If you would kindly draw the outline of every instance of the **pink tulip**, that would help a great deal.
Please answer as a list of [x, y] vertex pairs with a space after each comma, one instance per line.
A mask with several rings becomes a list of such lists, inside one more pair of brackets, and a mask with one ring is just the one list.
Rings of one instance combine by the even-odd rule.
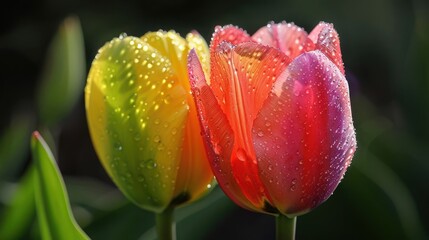
[[194, 99], [197, 106], [202, 132], [212, 169], [221, 188], [237, 205], [250, 210], [275, 214], [280, 214], [292, 217], [303, 214], [318, 206], [331, 195], [341, 180], [349, 165], [356, 149], [356, 141], [352, 118], [348, 85], [345, 77], [338, 35], [332, 24], [320, 22], [309, 35], [301, 28], [293, 24], [283, 22], [279, 24], [269, 24], [259, 30], [251, 37], [244, 31], [234, 26], [216, 27], [210, 46], [211, 77], [205, 76], [195, 51], [191, 51], [188, 60], [188, 68]]

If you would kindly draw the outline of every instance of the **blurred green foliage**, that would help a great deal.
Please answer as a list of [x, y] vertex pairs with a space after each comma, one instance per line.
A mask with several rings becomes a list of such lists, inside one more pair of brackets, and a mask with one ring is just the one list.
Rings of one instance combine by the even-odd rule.
[[78, 18], [69, 18], [64, 20], [58, 32], [50, 46], [44, 71], [42, 75], [39, 91], [37, 95], [39, 116], [42, 122], [48, 126], [53, 126], [69, 112], [76, 102], [81, 94], [84, 83], [85, 75], [85, 56], [82, 32]]
[[10, 199], [10, 203], [9, 205], [0, 216], [0, 239], [23, 239], [26, 234], [27, 230], [30, 229], [33, 222], [35, 218], [34, 187], [33, 181], [35, 176], [34, 173], [34, 167], [30, 167], [17, 184], [17, 188], [13, 193], [13, 197], [9, 197]]
[[[321, 20], [333, 23], [340, 35], [343, 57], [352, 97], [352, 108], [358, 140], [358, 151], [344, 179], [330, 199], [312, 212], [298, 218], [297, 239], [429, 239], [429, 195], [427, 177], [429, 170], [429, 2], [424, 0], [367, 0], [355, 1], [351, 0], [314, 2], [309, 0], [293, 1], [222, 0], [209, 2], [191, 0], [169, 1], [108, 1], [100, 2], [67, 0], [62, 1], [31, 1], [25, 3], [27, 7], [23, 10], [21, 1], [12, 1], [10, 7], [1, 9], [15, 14], [0, 14], [3, 19], [0, 38], [0, 80], [0, 104], [2, 111], [0, 125], [0, 239], [40, 239], [39, 224], [36, 217], [31, 185], [29, 180], [34, 173], [29, 157], [29, 136], [35, 125], [41, 128], [49, 127], [53, 137], [52, 151], [58, 153], [59, 165], [69, 192], [71, 207], [78, 223], [92, 239], [149, 239], [154, 236], [152, 214], [141, 210], [129, 203], [114, 187], [101, 167], [92, 148], [85, 120], [82, 96], [85, 72], [100, 46], [123, 32], [137, 36], [159, 29], [174, 29], [182, 35], [196, 28], [208, 41], [215, 25], [233, 24], [244, 28], [251, 34], [270, 21], [292, 21], [309, 31]], [[177, 231], [179, 239], [274, 239], [274, 221], [272, 217], [245, 211], [232, 204], [218, 188], [195, 205], [179, 208], [175, 216], [178, 220]], [[57, 26], [71, 13], [79, 17], [82, 27], [81, 35], [78, 21], [65, 24], [57, 34]], [[63, 32], [71, 26], [75, 29], [71, 36]], [[38, 107], [33, 105], [33, 99], [38, 99]]]

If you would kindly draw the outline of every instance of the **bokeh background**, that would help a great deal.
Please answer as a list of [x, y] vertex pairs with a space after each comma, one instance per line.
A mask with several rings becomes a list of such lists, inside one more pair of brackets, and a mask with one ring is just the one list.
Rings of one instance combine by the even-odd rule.
[[[344, 179], [330, 199], [312, 212], [298, 218], [297, 239], [429, 239], [429, 2], [425, 0], [346, 0], [342, 1], [278, 0], [222, 0], [212, 1], [178, 0], [89, 1], [79, 0], [13, 0], [0, 9], [0, 202], [0, 224], [8, 221], [5, 217], [21, 178], [30, 164], [29, 140], [31, 131], [49, 126], [51, 141], [67, 186], [75, 217], [84, 230], [92, 239], [150, 239], [153, 235], [153, 216], [130, 204], [116, 189], [98, 162], [89, 137], [85, 115], [83, 96], [83, 84], [92, 60], [98, 49], [108, 41], [124, 32], [129, 35], [140, 36], [149, 31], [174, 29], [183, 36], [195, 28], [209, 41], [215, 25], [236, 24], [252, 34], [259, 28], [271, 21], [278, 22], [282, 21], [293, 22], [309, 31], [320, 21], [332, 22], [340, 35], [343, 58], [350, 87], [352, 108], [358, 141], [358, 150]], [[216, 188], [214, 192], [194, 206], [180, 209], [177, 213], [178, 224], [177, 229], [179, 239], [274, 239], [274, 217], [247, 212], [237, 207]], [[72, 104], [58, 120], [49, 122], [38, 108], [43, 90], [43, 80], [51, 67], [56, 65], [51, 60], [52, 42], [62, 22], [69, 16], [79, 19], [84, 43], [82, 67], [85, 67]], [[14, 237], [17, 239], [37, 239], [37, 226], [33, 208], [24, 213], [21, 232]]]

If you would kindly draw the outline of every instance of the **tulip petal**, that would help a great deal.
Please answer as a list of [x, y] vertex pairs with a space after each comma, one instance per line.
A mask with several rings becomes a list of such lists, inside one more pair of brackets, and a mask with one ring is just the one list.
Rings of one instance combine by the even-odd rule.
[[[243, 43], [235, 47], [224, 41], [213, 55], [212, 73], [211, 77], [212, 83], [210, 87], [216, 90], [214, 92], [223, 112], [227, 113], [228, 120], [233, 123], [234, 119], [230, 119], [236, 111], [236, 107], [250, 108], [242, 110], [248, 115], [248, 120], [239, 124], [243, 126], [250, 126], [262, 106], [270, 91], [274, 82], [282, 71], [283, 71], [292, 60], [276, 49], [251, 42]], [[244, 101], [240, 105], [237, 101]], [[236, 94], [241, 94], [240, 98]]]
[[232, 169], [229, 161], [234, 143], [233, 132], [229, 123], [225, 115], [221, 109], [211, 89], [207, 84], [201, 65], [196, 54], [195, 50], [191, 50], [188, 59], [188, 68], [192, 91], [199, 114], [198, 114], [203, 137], [213, 172], [221, 186], [226, 186], [223, 190], [232, 200], [242, 207], [248, 209], [257, 211], [242, 193], [239, 187], [231, 174]]
[[251, 42], [253, 41], [251, 37], [243, 30], [240, 28], [230, 25], [228, 25], [223, 27], [217, 26], [215, 27], [215, 31], [213, 34], [210, 46], [210, 52], [212, 53], [216, 52], [219, 45], [223, 42], [228, 42], [231, 44], [236, 45], [240, 43], [247, 42]]
[[172, 64], [164, 55], [140, 39], [131, 37], [121, 37], [113, 40], [100, 49], [93, 63], [88, 78], [85, 96], [88, 123], [95, 149], [105, 169], [125, 195], [139, 206], [146, 209], [159, 212], [169, 205], [175, 186], [175, 182], [179, 161], [170, 160], [180, 157], [180, 148], [184, 135], [182, 127], [188, 115], [187, 92], [180, 83]]
[[264, 27], [258, 30], [252, 37], [256, 42], [276, 48], [280, 50], [286, 54], [289, 58], [293, 59], [302, 53], [307, 49], [307, 34], [305, 30], [299, 27], [292, 23], [283, 22], [278, 24], [271, 23]]
[[[211, 62], [214, 62], [215, 54], [221, 50], [219, 48], [222, 42], [222, 45], [235, 45], [240, 43], [245, 42], [253, 41], [249, 35], [243, 30], [237, 27], [230, 25], [222, 27], [218, 26], [215, 27], [215, 31], [213, 34], [210, 46], [210, 54]], [[211, 71], [210, 79], [207, 82], [210, 86], [219, 103], [224, 103], [224, 88], [225, 82], [221, 76], [213, 77], [213, 72]], [[216, 74], [223, 73], [223, 71], [219, 71], [215, 69]], [[224, 104], [221, 104], [222, 110], [223, 108]], [[212, 68], [214, 66], [209, 66]]]
[[255, 121], [253, 131], [254, 146], [257, 157], [261, 179], [268, 188], [275, 206], [284, 214], [291, 216], [300, 215], [319, 205], [330, 196], [340, 181], [350, 163], [356, 147], [356, 142], [351, 113], [348, 85], [344, 76], [336, 66], [321, 52], [316, 50], [311, 52], [304, 53], [293, 61], [275, 83], [271, 92]]
[[[178, 172], [179, 177], [176, 181], [174, 195], [186, 198], [178, 201], [186, 200], [188, 202], [196, 199], [205, 192], [213, 179], [204, 149], [203, 141], [199, 131], [195, 131], [195, 127], [198, 126], [198, 121], [197, 112], [194, 101], [191, 94], [187, 94], [186, 101], [188, 108], [188, 116], [184, 125], [184, 130], [182, 150], [182, 155], [180, 159], [175, 159], [180, 162]], [[204, 40], [197, 32], [189, 33], [186, 41], [179, 35], [173, 31], [166, 32], [162, 31], [148, 33], [142, 36], [142, 40], [148, 43], [157, 50], [164, 56], [167, 56], [172, 63], [172, 72], [175, 73], [178, 80], [186, 92], [190, 92], [190, 87], [187, 69], [187, 54], [190, 48], [195, 49], [199, 57], [205, 62], [204, 68], [207, 72], [209, 68], [209, 53], [208, 48]], [[172, 101], [177, 101], [177, 99], [172, 99]]]
[[[205, 76], [210, 76], [210, 54], [209, 49], [204, 39], [198, 32], [194, 31], [185, 36], [188, 43], [190, 49], [195, 49], [195, 51], [199, 59], [203, 69]], [[210, 80], [208, 77], [207, 82], [210, 86]]]
[[185, 88], [190, 90], [189, 82], [187, 77], [186, 64], [187, 56], [189, 49], [186, 41], [178, 34], [173, 31], [166, 32], [161, 30], [156, 32], [149, 32], [142, 36], [141, 39], [148, 44], [154, 48], [163, 56], [169, 59], [171, 63], [174, 74], [177, 76], [177, 80], [180, 81], [181, 85], [186, 87]]
[[217, 101], [231, 126], [232, 127], [235, 141], [230, 158], [233, 175], [243, 193], [252, 203], [256, 207], [263, 208], [266, 202], [270, 202], [270, 198], [264, 186], [259, 180], [256, 160], [252, 142], [251, 131], [254, 119], [262, 106], [279, 74], [284, 70], [291, 60], [277, 49], [251, 42], [242, 43], [235, 47], [225, 41], [219, 45], [216, 52], [212, 54], [212, 76], [211, 89], [217, 89], [217, 93], [213, 91], [216, 96]]
[[342, 55], [340, 45], [339, 35], [334, 28], [333, 24], [326, 23], [321, 21], [312, 31], [309, 35], [309, 37], [315, 45], [315, 49], [319, 50], [323, 53], [338, 67], [342, 74], [345, 73], [342, 59]]

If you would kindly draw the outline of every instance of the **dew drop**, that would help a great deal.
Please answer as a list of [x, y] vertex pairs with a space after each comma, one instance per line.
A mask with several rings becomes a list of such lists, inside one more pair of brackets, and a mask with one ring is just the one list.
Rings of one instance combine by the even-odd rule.
[[165, 96], [164, 101], [165, 104], [169, 104], [171, 101], [171, 97], [172, 96], [169, 95]]
[[156, 162], [152, 159], [148, 159], [143, 162], [143, 166], [147, 168], [148, 169], [153, 169], [157, 167], [157, 166]]
[[236, 153], [236, 155], [237, 159], [244, 162], [245, 160], [246, 162], [247, 156], [247, 155], [244, 149], [240, 148], [239, 148]]
[[122, 146], [119, 142], [115, 142], [117, 143], [114, 143], [114, 146], [115, 150], [120, 151], [122, 151], [123, 147]]
[[219, 155], [220, 153], [221, 155], [222, 150], [221, 146], [217, 143], [214, 143], [214, 145], [213, 149], [215, 153]]
[[290, 188], [290, 191], [295, 191], [296, 189], [296, 184], [297, 180], [295, 178], [293, 179], [292, 180]]
[[123, 39], [127, 37], [127, 34], [124, 32], [119, 35], [119, 39]]

